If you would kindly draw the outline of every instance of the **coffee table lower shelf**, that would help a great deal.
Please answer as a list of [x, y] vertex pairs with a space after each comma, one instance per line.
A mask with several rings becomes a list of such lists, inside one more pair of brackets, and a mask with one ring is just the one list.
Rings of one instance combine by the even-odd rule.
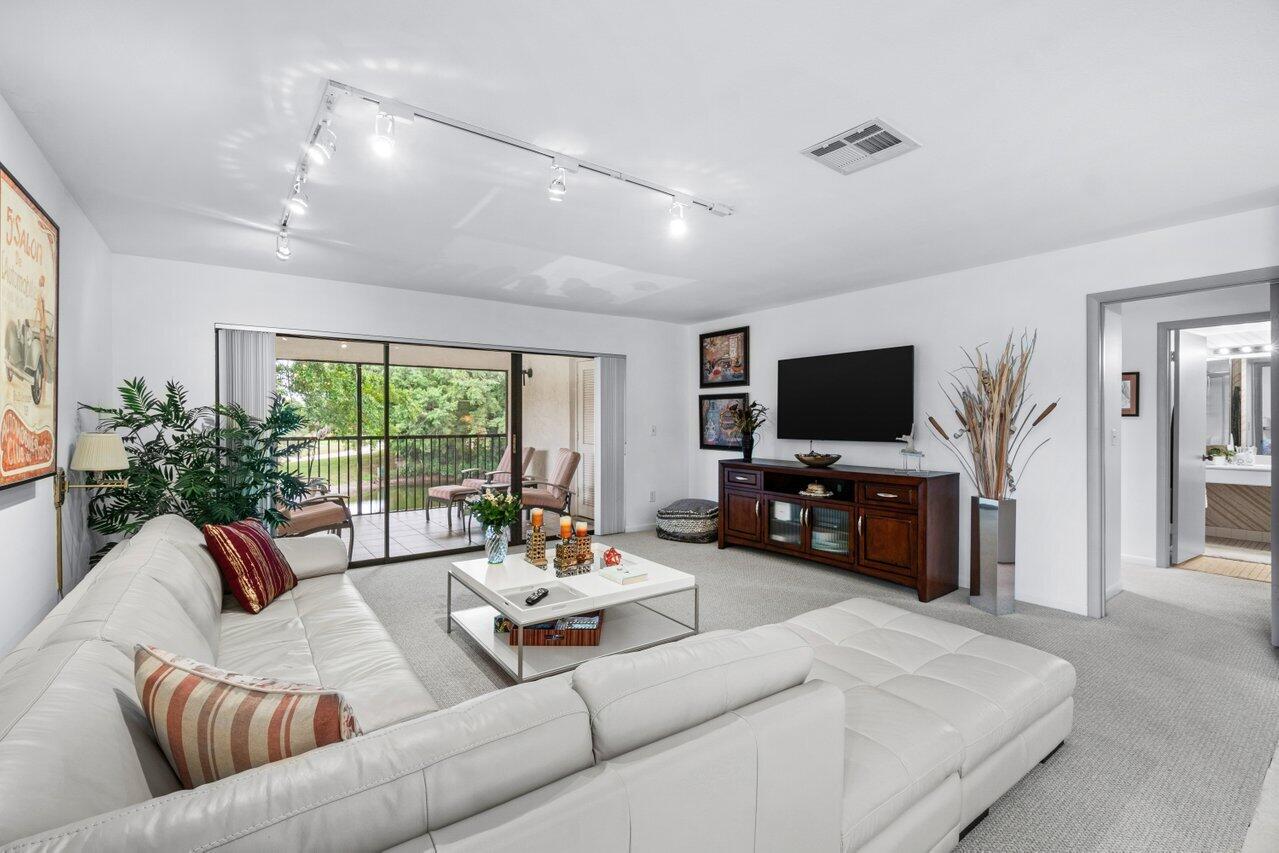
[[522, 678], [518, 647], [510, 644], [508, 634], [493, 632], [494, 617], [499, 614], [495, 608], [485, 605], [453, 612], [452, 619], [491, 658], [517, 681], [527, 682], [568, 671], [589, 660], [607, 655], [633, 651], [691, 636], [698, 632], [685, 624], [639, 603], [628, 603], [608, 607], [600, 644], [596, 646], [527, 646], [523, 648]]

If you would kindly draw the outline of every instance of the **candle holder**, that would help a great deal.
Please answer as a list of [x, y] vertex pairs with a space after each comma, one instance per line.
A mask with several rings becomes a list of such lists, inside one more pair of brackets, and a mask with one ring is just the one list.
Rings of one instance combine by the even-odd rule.
[[589, 566], [593, 564], [594, 558], [589, 534], [582, 533], [577, 536], [575, 542], [577, 562]]
[[588, 573], [591, 567], [590, 562], [583, 564], [579, 562], [578, 557], [577, 545], [575, 540], [561, 540], [556, 544], [554, 559], [555, 572], [557, 577], [564, 577]]
[[548, 563], [546, 551], [546, 535], [543, 527], [537, 526], [530, 530], [524, 558], [529, 563], [539, 567], [545, 569]]

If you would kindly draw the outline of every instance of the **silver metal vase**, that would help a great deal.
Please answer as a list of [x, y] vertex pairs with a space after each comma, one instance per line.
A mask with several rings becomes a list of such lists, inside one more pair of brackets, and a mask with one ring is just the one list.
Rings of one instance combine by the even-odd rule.
[[997, 615], [1015, 613], [1016, 501], [1012, 499], [999, 500], [974, 496], [971, 500], [970, 563], [970, 604], [986, 612]]

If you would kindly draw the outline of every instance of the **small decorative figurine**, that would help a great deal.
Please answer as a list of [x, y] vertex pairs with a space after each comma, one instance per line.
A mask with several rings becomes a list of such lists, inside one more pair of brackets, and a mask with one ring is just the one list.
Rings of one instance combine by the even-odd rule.
[[622, 561], [622, 554], [615, 548], [611, 547], [603, 553], [603, 560], [604, 566], [608, 567], [620, 565]]
[[915, 448], [915, 426], [912, 422], [911, 431], [907, 434], [897, 437], [895, 441], [904, 442], [906, 446], [899, 451], [903, 460], [902, 472], [911, 472], [913, 459], [914, 463], [914, 471], [922, 472], [922, 462], [925, 454]]

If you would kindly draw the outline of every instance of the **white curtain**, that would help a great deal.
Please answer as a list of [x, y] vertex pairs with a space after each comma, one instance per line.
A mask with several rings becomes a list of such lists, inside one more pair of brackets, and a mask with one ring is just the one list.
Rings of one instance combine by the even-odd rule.
[[597, 358], [596, 380], [598, 389], [599, 412], [597, 445], [599, 460], [596, 501], [598, 512], [595, 528], [598, 535], [622, 532], [625, 528], [624, 482], [625, 432], [626, 360], [619, 356], [602, 356]]
[[276, 373], [275, 334], [270, 332], [230, 329], [220, 329], [219, 334], [219, 401], [223, 404], [237, 403], [250, 415], [261, 418], [266, 415], [276, 387]]

